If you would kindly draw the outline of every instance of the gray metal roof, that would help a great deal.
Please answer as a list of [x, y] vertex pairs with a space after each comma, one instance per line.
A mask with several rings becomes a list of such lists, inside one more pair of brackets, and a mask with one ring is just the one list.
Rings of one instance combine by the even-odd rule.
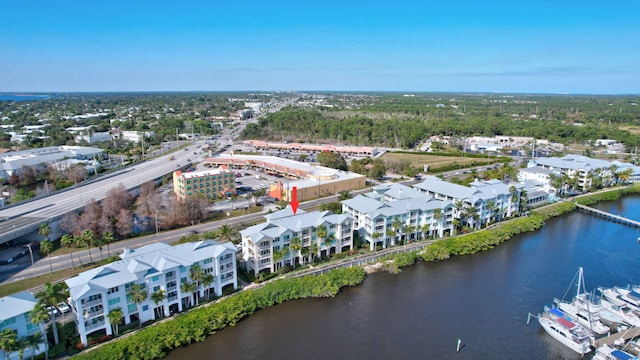
[[15, 294], [0, 298], [0, 322], [9, 319], [13, 317], [18, 316], [31, 311], [34, 307], [36, 305], [37, 301], [33, 294], [27, 291], [23, 291]]
[[190, 266], [194, 263], [212, 257], [217, 257], [226, 251], [231, 250], [234, 254], [237, 248], [231, 243], [220, 244], [213, 240], [205, 240], [200, 242], [182, 244], [175, 246], [159, 243], [148, 245], [132, 250], [128, 250], [121, 256], [123, 259], [94, 269], [83, 272], [77, 276], [66, 280], [72, 298], [77, 299], [92, 289], [103, 290], [138, 280], [150, 275], [181, 266]]

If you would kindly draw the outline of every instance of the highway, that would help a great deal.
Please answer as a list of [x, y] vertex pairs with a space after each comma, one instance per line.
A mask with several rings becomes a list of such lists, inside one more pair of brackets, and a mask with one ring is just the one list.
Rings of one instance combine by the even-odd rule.
[[184, 149], [173, 152], [174, 160], [168, 160], [168, 154], [152, 160], [139, 163], [106, 175], [95, 180], [52, 195], [0, 210], [0, 244], [7, 242], [16, 238], [36, 231], [40, 224], [60, 217], [69, 212], [83, 207], [93, 200], [101, 200], [106, 196], [107, 192], [121, 183], [128, 189], [136, 188], [144, 182], [156, 179], [171, 173], [176, 169], [185, 167], [195, 160], [198, 155], [193, 154], [194, 150], [201, 151], [197, 146], [204, 144], [204, 140], [193, 144]]

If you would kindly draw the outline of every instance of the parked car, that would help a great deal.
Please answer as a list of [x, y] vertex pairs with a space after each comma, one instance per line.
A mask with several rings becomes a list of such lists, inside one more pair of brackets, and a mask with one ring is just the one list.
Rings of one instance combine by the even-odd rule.
[[71, 311], [71, 309], [69, 305], [65, 302], [61, 302], [57, 304], [57, 308], [64, 313], [67, 313]]
[[56, 307], [52, 306], [47, 306], [47, 308], [46, 308], [49, 314], [52, 318], [55, 317], [59, 316], [61, 315], [59, 310]]

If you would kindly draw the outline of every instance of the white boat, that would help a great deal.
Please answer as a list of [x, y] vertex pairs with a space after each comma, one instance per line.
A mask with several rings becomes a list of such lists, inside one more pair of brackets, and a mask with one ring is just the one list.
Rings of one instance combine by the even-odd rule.
[[583, 355], [591, 351], [591, 344], [593, 341], [593, 337], [587, 329], [582, 326], [571, 321], [568, 318], [560, 309], [556, 308], [545, 307], [544, 312], [538, 315], [538, 320], [543, 329], [552, 337], [579, 354]]
[[597, 348], [592, 359], [597, 360], [637, 360], [639, 358], [623, 350], [618, 349], [612, 346], [606, 344]]
[[623, 304], [629, 306], [636, 314], [640, 316], [640, 293], [636, 292], [635, 290], [626, 288], [618, 287], [607, 289], [609, 291], [603, 291], [603, 296], [608, 300], [619, 305]]
[[612, 304], [604, 300], [594, 292], [594, 293], [584, 293], [580, 294], [574, 298], [574, 304], [580, 308], [595, 312], [598, 314], [600, 322], [614, 330], [619, 332], [627, 329], [631, 323], [623, 316], [609, 307]]
[[[615, 298], [616, 295], [620, 295], [613, 289], [598, 288], [603, 296], [600, 301], [603, 307], [608, 310], [616, 314], [622, 318], [628, 325], [636, 327], [640, 327], [640, 316], [630, 307], [624, 302], [620, 300]], [[609, 297], [613, 296], [617, 301], [610, 301]], [[605, 296], [605, 292], [610, 296]]]
[[611, 331], [610, 327], [601, 322], [599, 313], [596, 311], [587, 307], [583, 308], [579, 306], [578, 307], [576, 302], [568, 302], [557, 299], [553, 299], [559, 309], [573, 321], [583, 326], [597, 336], [603, 336], [609, 334]]
[[578, 272], [574, 278], [574, 281], [577, 277], [576, 286], [576, 295], [571, 302], [563, 300], [555, 299], [554, 300], [560, 310], [561, 310], [573, 320], [591, 331], [595, 336], [603, 336], [608, 334], [612, 331], [609, 327], [601, 322], [599, 313], [595, 310], [590, 308], [590, 303], [587, 299], [588, 295], [585, 288], [584, 281], [583, 269], [581, 266]]

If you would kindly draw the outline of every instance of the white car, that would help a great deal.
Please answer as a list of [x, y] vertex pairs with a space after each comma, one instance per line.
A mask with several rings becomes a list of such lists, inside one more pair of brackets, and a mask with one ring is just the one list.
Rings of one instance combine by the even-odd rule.
[[69, 305], [65, 302], [61, 302], [57, 304], [57, 308], [62, 312], [64, 313], [68, 313], [71, 309]]
[[49, 314], [52, 318], [59, 316], [60, 316], [60, 311], [53, 306], [47, 306], [47, 308], [46, 308]]

